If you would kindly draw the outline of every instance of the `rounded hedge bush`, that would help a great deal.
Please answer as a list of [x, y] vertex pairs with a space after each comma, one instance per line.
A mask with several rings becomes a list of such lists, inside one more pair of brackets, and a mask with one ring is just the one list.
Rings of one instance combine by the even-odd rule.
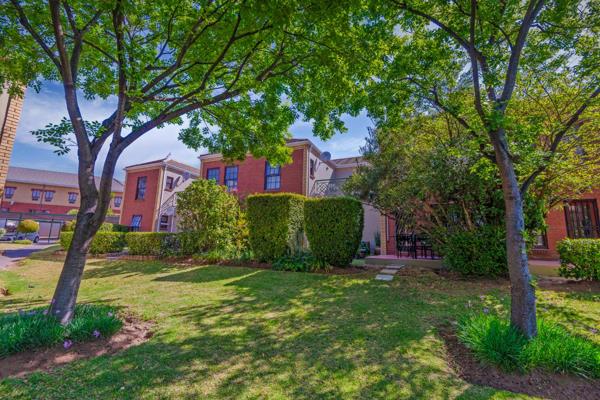
[[171, 236], [175, 236], [175, 234], [162, 232], [130, 232], [125, 234], [124, 238], [130, 255], [159, 256], [164, 253], [164, 248], [167, 243], [166, 239]]
[[22, 233], [33, 233], [38, 232], [39, 228], [39, 223], [33, 220], [29, 219], [25, 219], [25, 220], [20, 221], [17, 227], [17, 232]]
[[600, 239], [564, 239], [558, 243], [557, 248], [560, 258], [560, 262], [559, 275], [563, 277], [590, 280], [600, 281]]
[[311, 251], [318, 260], [334, 266], [345, 267], [351, 263], [359, 248], [362, 236], [364, 221], [364, 211], [361, 203], [356, 199], [349, 197], [336, 197], [332, 198], [326, 198], [310, 199], [306, 201], [304, 210], [306, 233]]
[[304, 205], [306, 198], [302, 195], [290, 193], [279, 193], [277, 194], [260, 194], [248, 196], [247, 201], [247, 214], [249, 233], [249, 241], [255, 257], [260, 261], [272, 262], [286, 255], [293, 254], [301, 249], [303, 240], [304, 222]]

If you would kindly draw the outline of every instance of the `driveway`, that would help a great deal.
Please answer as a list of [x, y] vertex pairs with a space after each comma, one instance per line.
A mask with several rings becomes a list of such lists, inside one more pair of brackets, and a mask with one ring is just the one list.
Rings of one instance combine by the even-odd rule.
[[27, 257], [33, 253], [45, 249], [53, 244], [33, 244], [23, 248], [7, 249], [0, 252], [0, 269], [6, 268], [12, 263]]

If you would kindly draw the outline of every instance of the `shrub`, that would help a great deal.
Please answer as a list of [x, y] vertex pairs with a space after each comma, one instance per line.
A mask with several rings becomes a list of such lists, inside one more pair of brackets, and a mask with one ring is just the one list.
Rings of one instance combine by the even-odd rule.
[[[100, 226], [98, 232], [112, 232], [110, 231], [120, 232], [120, 230], [115, 229], [115, 225], [111, 223], [105, 222]], [[76, 220], [77, 219], [72, 219], [74, 220], [67, 221], [64, 223], [61, 229], [62, 232], [73, 232], [75, 228]]]
[[463, 275], [470, 276], [480, 276], [495, 277], [508, 275], [506, 252], [505, 229], [493, 226], [484, 226], [471, 231], [463, 231], [452, 233], [447, 233], [445, 241], [438, 250], [443, 255], [445, 265]]
[[17, 244], [21, 244], [26, 245], [34, 243], [31, 240], [27, 239], [21, 239], [19, 240], [15, 240], [11, 243]]
[[2, 228], [0, 228], [0, 237], [4, 236], [6, 233], [6, 229]]
[[304, 208], [305, 196], [289, 193], [280, 193], [278, 194], [262, 194], [247, 196], [247, 213], [250, 245], [256, 258], [260, 261], [274, 261], [285, 255], [293, 254], [302, 247], [304, 227]]
[[600, 281], [600, 239], [564, 239], [558, 243], [557, 250], [560, 256], [560, 261], [561, 265], [559, 269], [559, 274], [564, 277]]
[[344, 267], [349, 265], [357, 252], [359, 248], [363, 231], [364, 215], [362, 204], [356, 199], [349, 197], [337, 197], [333, 198], [308, 199], [305, 206], [305, 215], [306, 233], [311, 251], [318, 260], [334, 266]]
[[112, 232], [113, 230], [113, 224], [108, 222], [103, 222], [98, 231], [101, 232]]
[[310, 252], [300, 251], [292, 255], [286, 255], [276, 260], [272, 266], [274, 270], [301, 272], [312, 272], [320, 270], [326, 270], [330, 267], [325, 263], [316, 259]]
[[224, 186], [220, 186], [212, 180], [199, 179], [193, 182], [183, 191], [178, 194], [177, 203], [177, 213], [179, 220], [179, 228], [184, 234], [180, 237], [182, 251], [188, 254], [204, 252], [217, 249], [229, 249], [236, 246], [236, 238], [239, 233], [239, 223], [241, 216], [241, 212], [238, 201], [234, 196], [227, 192]]
[[39, 223], [33, 220], [29, 219], [25, 219], [25, 220], [20, 221], [17, 227], [17, 232], [22, 233], [33, 233], [38, 232], [39, 228]]
[[45, 314], [45, 310], [41, 308], [33, 309], [27, 312], [11, 313], [0, 316], [0, 358], [25, 350], [52, 346], [61, 343], [67, 339], [76, 342], [82, 342], [94, 339], [98, 336], [109, 337], [118, 331], [122, 327], [122, 322], [117, 316], [115, 309], [107, 306], [91, 305], [76, 305], [74, 319], [68, 325], [63, 326], [54, 318]]
[[476, 357], [485, 362], [491, 363], [509, 371], [518, 370], [523, 372], [538, 368], [561, 373], [571, 373], [590, 378], [600, 378], [600, 346], [584, 338], [573, 335], [557, 324], [542, 320], [538, 320], [538, 336], [529, 341], [505, 320], [493, 315], [480, 314], [466, 319], [459, 324], [458, 333], [459, 340], [472, 350]]
[[[114, 253], [122, 251], [125, 245], [124, 234], [119, 232], [99, 232], [93, 237], [89, 252], [92, 254], [101, 254]], [[59, 241], [61, 246], [64, 250], [68, 250], [73, 238], [73, 232], [61, 232]]]
[[148, 232], [130, 232], [125, 234], [124, 238], [130, 255], [138, 255], [159, 256], [164, 254], [166, 245], [172, 242], [167, 243], [165, 238], [175, 235], [170, 233]]
[[129, 226], [120, 224], [113, 224], [113, 228], [112, 231], [115, 232], [120, 232], [125, 233], [129, 232]]

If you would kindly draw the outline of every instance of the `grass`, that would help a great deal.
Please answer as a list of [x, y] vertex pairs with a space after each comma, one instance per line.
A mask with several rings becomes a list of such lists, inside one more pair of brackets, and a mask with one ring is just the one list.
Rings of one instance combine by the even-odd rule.
[[47, 308], [36, 308], [26, 311], [22, 311], [0, 315], [0, 358], [26, 350], [53, 346], [68, 340], [72, 342], [82, 342], [91, 340], [98, 336], [109, 337], [121, 328], [122, 322], [116, 315], [116, 311], [113, 307], [98, 305], [89, 305], [81, 304], [76, 306], [74, 319], [67, 326], [60, 325], [57, 320], [47, 315]]
[[[238, 267], [174, 265], [156, 261], [143, 262], [91, 260], [86, 267], [79, 300], [91, 304], [110, 304], [154, 321], [154, 335], [149, 341], [114, 355], [79, 361], [49, 373], [36, 373], [25, 379], [0, 380], [0, 397], [15, 399], [195, 399], [513, 399], [530, 397], [469, 384], [452, 372], [437, 327], [455, 321], [486, 307], [501, 315], [507, 315], [510, 288], [506, 282], [452, 280], [427, 272], [414, 276], [396, 276], [392, 282], [375, 281], [371, 273], [340, 276], [272, 271]], [[600, 325], [600, 295], [593, 293], [559, 293], [539, 290], [540, 312], [546, 320], [559, 323], [599, 344], [600, 336], [591, 332], [589, 328]], [[61, 258], [47, 253], [38, 253], [11, 270], [28, 284], [12, 296], [0, 297], [0, 310], [28, 309], [48, 304], [61, 267]]]
[[538, 319], [538, 336], [529, 341], [509, 324], [508, 320], [494, 315], [479, 314], [465, 319], [460, 325], [458, 331], [458, 337], [480, 359], [498, 366], [507, 371], [519, 370], [523, 372], [538, 368], [560, 373], [571, 373], [587, 378], [600, 378], [600, 346], [587, 339], [570, 333], [558, 324]]

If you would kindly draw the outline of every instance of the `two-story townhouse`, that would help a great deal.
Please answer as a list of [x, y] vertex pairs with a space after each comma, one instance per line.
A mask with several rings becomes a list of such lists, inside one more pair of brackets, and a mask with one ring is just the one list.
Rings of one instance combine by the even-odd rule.
[[[345, 181], [363, 161], [360, 157], [332, 159], [329, 152], [323, 152], [313, 143], [307, 139], [290, 139], [287, 144], [291, 149], [291, 163], [280, 166], [272, 165], [264, 158], [255, 158], [249, 154], [243, 161], [226, 161], [221, 154], [205, 154], [200, 156], [201, 166], [201, 177], [205, 179], [214, 179], [242, 198], [250, 194], [261, 193], [292, 192], [310, 197], [331, 196], [342, 195], [342, 186]], [[375, 239], [379, 232], [381, 216], [375, 209], [364, 203], [365, 221], [362, 240], [370, 243], [371, 250], [375, 248]]]
[[138, 231], [153, 231], [172, 232], [176, 230], [176, 219], [175, 210], [176, 194], [187, 187], [193, 180], [199, 178], [199, 169], [167, 157], [163, 159], [128, 166], [124, 169], [126, 173], [123, 206], [120, 222], [121, 224], [130, 226], [131, 230]]
[[[36, 213], [65, 214], [74, 209], [78, 209], [80, 204], [78, 177], [77, 173], [69, 173], [10, 166], [8, 172], [0, 206], [3, 213]], [[119, 214], [121, 210], [123, 194], [123, 184], [114, 178], [112, 186], [112, 197], [110, 206], [113, 214]], [[97, 185], [100, 179], [96, 177]]]

